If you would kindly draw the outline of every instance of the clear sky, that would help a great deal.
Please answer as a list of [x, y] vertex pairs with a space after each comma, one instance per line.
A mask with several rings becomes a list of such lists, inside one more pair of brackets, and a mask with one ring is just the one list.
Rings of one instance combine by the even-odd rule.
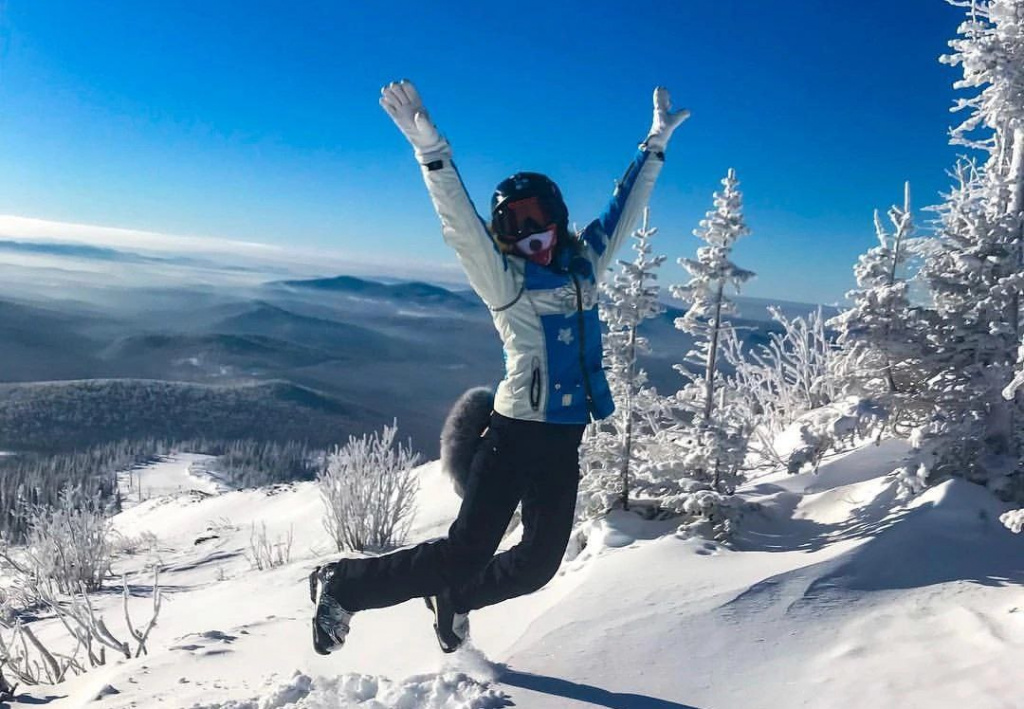
[[417, 2], [160, 0], [0, 0], [0, 214], [213, 238], [255, 241], [379, 260], [451, 264], [409, 147], [376, 102], [381, 84], [405, 76], [415, 81], [442, 132], [450, 138], [471, 195], [483, 209], [496, 182], [520, 168], [548, 173], [564, 188], [572, 219], [581, 225], [596, 215], [650, 124], [651, 89], [661, 83], [694, 115], [675, 135], [651, 206], [660, 251], [671, 257], [662, 281], [679, 282], [685, 277], [673, 259], [692, 254], [698, 243], [691, 235], [729, 166], [737, 169], [753, 234], [736, 249], [736, 262], [759, 273], [747, 295], [834, 302], [852, 285], [855, 256], [874, 244], [872, 210], [901, 199], [903, 180], [912, 182], [916, 208], [936, 202], [955, 152], [946, 145], [956, 70], [938, 63], [962, 13], [941, 0], [644, 1]]

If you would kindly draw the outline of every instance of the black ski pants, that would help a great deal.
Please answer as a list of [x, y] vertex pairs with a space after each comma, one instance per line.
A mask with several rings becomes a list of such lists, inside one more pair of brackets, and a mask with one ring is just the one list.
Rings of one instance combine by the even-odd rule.
[[[492, 412], [489, 427], [480, 441], [460, 511], [446, 538], [424, 543], [378, 557], [340, 560], [328, 590], [349, 612], [390, 606], [413, 598], [448, 594], [456, 612], [466, 612], [535, 591], [548, 582], [557, 571], [572, 530], [579, 477], [579, 446], [585, 426], [574, 424], [557, 424], [513, 419]], [[494, 555], [518, 503], [522, 502], [523, 540], [508, 551]]]

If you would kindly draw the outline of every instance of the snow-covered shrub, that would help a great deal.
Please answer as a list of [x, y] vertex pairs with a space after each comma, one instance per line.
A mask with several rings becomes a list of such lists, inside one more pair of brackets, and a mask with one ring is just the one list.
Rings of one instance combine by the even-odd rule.
[[778, 449], [778, 441], [782, 433], [805, 414], [841, 398], [842, 385], [841, 360], [835, 345], [829, 337], [821, 310], [813, 311], [802, 317], [787, 317], [778, 308], [770, 307], [769, 312], [781, 329], [768, 333], [768, 342], [747, 351], [734, 331], [726, 333], [723, 350], [725, 359], [734, 369], [728, 380], [736, 417], [744, 422], [750, 432], [750, 452], [759, 462], [774, 466], [787, 466], [786, 451]]
[[[678, 458], [680, 447], [671, 440], [672, 432], [664, 429], [635, 430], [630, 455], [630, 486], [629, 509], [643, 516], [656, 516], [671, 509], [662, 509], [660, 503], [663, 498], [676, 492], [675, 481], [682, 466]], [[621, 466], [623, 455], [622, 439], [612, 430], [603, 430], [592, 425], [585, 436], [580, 451], [582, 476], [580, 482], [577, 510], [577, 517], [582, 520], [598, 517], [613, 509], [623, 508]]]
[[117, 556], [134, 556], [141, 553], [155, 553], [159, 545], [159, 541], [156, 535], [150, 531], [144, 531], [137, 535], [127, 535], [113, 529], [110, 537], [113, 554]]
[[98, 590], [109, 573], [114, 550], [109, 522], [98, 496], [85, 494], [80, 488], [64, 488], [53, 506], [31, 505], [25, 508], [27, 532], [25, 543], [17, 561], [10, 560], [22, 574], [36, 580], [51, 580], [62, 593], [71, 593], [83, 588], [87, 591]]
[[854, 446], [883, 422], [887, 413], [873, 402], [855, 397], [849, 397], [805, 413], [783, 430], [774, 443], [774, 449], [789, 473], [794, 474], [806, 471], [816, 471], [821, 460], [828, 452]]
[[623, 458], [621, 441], [613, 431], [591, 424], [587, 428], [581, 444], [580, 453], [581, 476], [579, 486], [576, 510], [577, 520], [583, 520], [598, 517], [622, 504], [622, 482], [620, 462]]
[[419, 462], [419, 455], [403, 444], [395, 444], [397, 423], [378, 432], [358, 438], [351, 436], [346, 444], [334, 450], [316, 479], [325, 505], [324, 525], [340, 551], [346, 548], [359, 551], [388, 549], [403, 543], [413, 517], [418, 484], [413, 468]]
[[898, 496], [903, 499], [912, 497], [924, 491], [928, 484], [928, 471], [925, 466], [911, 461], [893, 471], [897, 484], [897, 488]]
[[[697, 480], [692, 474], [708, 461], [693, 457], [711, 449], [709, 442], [699, 447], [687, 439], [699, 429], [668, 427], [638, 437], [633, 448], [630, 470], [630, 511], [646, 519], [678, 518], [683, 526], [699, 520], [714, 519], [715, 532], [710, 538], [724, 539], [732, 530], [717, 523], [728, 516], [710, 512], [698, 514], [690, 499], [692, 495], [713, 489], [711, 481]], [[581, 521], [603, 516], [608, 510], [621, 508], [619, 469], [614, 465], [608, 465], [606, 461], [613, 460], [599, 450], [599, 437], [585, 438], [581, 453], [581, 465], [585, 473], [581, 480], [577, 517]], [[727, 493], [716, 493], [723, 501], [732, 499]]]
[[682, 423], [672, 437], [676, 450], [674, 457], [689, 478], [710, 484], [714, 489], [731, 494], [742, 481], [744, 474], [744, 465], [749, 449], [750, 425], [737, 406], [734, 394], [724, 378], [716, 393], [716, 403], [712, 417], [707, 420], [700, 419], [700, 411], [703, 405], [703, 387], [692, 384], [683, 388], [676, 396], [677, 411], [682, 413]]
[[1020, 533], [1024, 532], [1024, 509], [1018, 509], [1005, 513], [1000, 516], [1000, 521], [1009, 529], [1015, 533]]
[[673, 507], [678, 510], [682, 517], [677, 534], [684, 537], [697, 537], [724, 542], [729, 542], [736, 531], [744, 511], [750, 506], [738, 496], [728, 495], [695, 483], [691, 488], [672, 501]]
[[268, 535], [266, 522], [261, 522], [259, 526], [253, 521], [251, 528], [249, 549], [246, 555], [252, 568], [260, 571], [273, 569], [290, 563], [293, 540], [293, 527], [289, 527], [287, 534], [280, 536], [272, 541]]
[[[727, 542], [732, 538], [743, 512], [749, 506], [740, 497], [715, 490], [710, 483], [688, 477], [684, 462], [677, 461], [673, 464], [643, 460], [634, 463], [636, 475], [629, 511], [647, 520], [670, 520], [677, 525], [677, 533], [683, 537], [697, 536], [711, 540]], [[581, 495], [577, 513], [578, 526], [567, 552], [567, 559], [574, 559], [586, 545], [587, 531], [597, 518], [604, 516], [610, 509], [617, 508], [618, 498], [615, 490], [610, 487], [603, 489], [598, 488]], [[679, 450], [678, 444], [671, 444], [673, 450]]]
[[[0, 656], [2, 663], [20, 682], [30, 685], [59, 683], [70, 675], [80, 675], [92, 668], [106, 665], [106, 651], [110, 649], [127, 659], [148, 654], [146, 643], [160, 613], [162, 599], [158, 568], [154, 573], [152, 592], [153, 607], [152, 614], [144, 626], [136, 626], [129, 611], [129, 600], [131, 596], [126, 577], [122, 581], [122, 598], [126, 633], [130, 641], [123, 640], [113, 634], [103, 616], [97, 613], [87, 592], [82, 587], [66, 595], [59, 594], [51, 580], [38, 580], [35, 590], [36, 603], [57, 618], [74, 644], [71, 648], [63, 647], [58, 651], [45, 643], [35, 634], [30, 623], [18, 618], [1, 624], [9, 633], [0, 632]], [[53, 643], [53, 639], [48, 637], [47, 642]]]

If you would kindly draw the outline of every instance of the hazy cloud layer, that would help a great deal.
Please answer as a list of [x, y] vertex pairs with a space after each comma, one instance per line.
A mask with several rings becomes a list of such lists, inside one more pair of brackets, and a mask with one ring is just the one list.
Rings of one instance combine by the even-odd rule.
[[[10, 279], [23, 280], [16, 271], [27, 278], [45, 271], [50, 279], [63, 275], [73, 282], [99, 274], [125, 276], [130, 282], [139, 277], [155, 277], [160, 280], [208, 281], [214, 273], [231, 272], [234, 279], [253, 280], [282, 277], [334, 275], [340, 273], [426, 280], [446, 284], [463, 285], [464, 278], [455, 264], [389, 261], [376, 262], [348, 256], [342, 252], [291, 248], [261, 243], [208, 237], [174, 235], [142, 230], [54, 221], [11, 215], [0, 215], [0, 267]], [[96, 260], [104, 260], [105, 266], [97, 267]]]

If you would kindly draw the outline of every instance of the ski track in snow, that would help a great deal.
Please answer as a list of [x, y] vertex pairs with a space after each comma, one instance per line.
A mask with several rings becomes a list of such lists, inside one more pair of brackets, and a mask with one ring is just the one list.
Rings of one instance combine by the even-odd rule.
[[[1012, 534], [997, 521], [1004, 509], [985, 491], [958, 480], [941, 485], [906, 503], [897, 498], [895, 482], [887, 476], [903, 449], [887, 442], [828, 460], [817, 475], [770, 476], [753, 481], [741, 492], [760, 507], [746, 516], [734, 548], [675, 536], [672, 524], [644, 522], [626, 513], [613, 514], [586, 529], [587, 546], [540, 592], [472, 613], [472, 643], [449, 657], [438, 650], [427, 611], [418, 599], [387, 609], [356, 614], [347, 646], [328, 657], [316, 656], [310, 645], [307, 575], [315, 564], [334, 555], [320, 520], [322, 505], [314, 485], [307, 483], [272, 490], [212, 491], [201, 477], [192, 488], [189, 457], [173, 456], [134, 475], [169, 494], [139, 502], [114, 519], [115, 529], [129, 536], [150, 532], [159, 540], [154, 550], [119, 559], [114, 572], [129, 574], [133, 618], [149, 618], [149, 564], [160, 563], [166, 602], [145, 657], [111, 662], [56, 687], [20, 687], [24, 700], [52, 707], [180, 707], [184, 709], [487, 709], [514, 705], [538, 709], [751, 709], [764, 708], [875, 709], [879, 707], [1005, 709], [1024, 707], [1018, 671], [1024, 647], [1024, 537]], [[435, 462], [421, 467], [421, 499], [410, 539], [421, 540], [443, 535], [459, 504]], [[265, 572], [252, 571], [247, 556], [254, 525], [264, 525], [272, 541], [295, 535], [290, 564]], [[123, 634], [118, 594], [102, 594], [95, 601], [115, 635]], [[59, 624], [44, 619], [34, 624], [40, 638], [59, 649], [67, 639]]]

